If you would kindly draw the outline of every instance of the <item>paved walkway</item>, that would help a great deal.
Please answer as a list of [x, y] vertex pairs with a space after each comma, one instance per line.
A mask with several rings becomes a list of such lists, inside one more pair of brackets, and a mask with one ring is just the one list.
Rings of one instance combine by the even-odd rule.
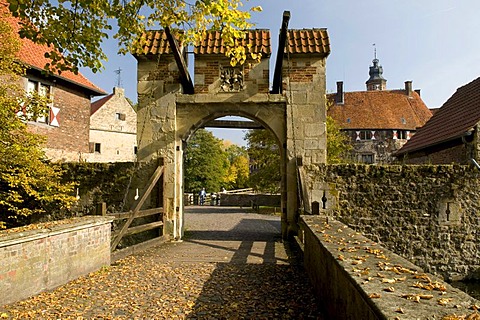
[[13, 318], [58, 319], [273, 319], [322, 319], [319, 309], [299, 260], [280, 240], [280, 220], [278, 216], [260, 215], [236, 208], [187, 206], [185, 236], [182, 242], [166, 243], [121, 260], [109, 267], [72, 282], [53, 291], [44, 293], [27, 300], [0, 308], [0, 315], [4, 312]]

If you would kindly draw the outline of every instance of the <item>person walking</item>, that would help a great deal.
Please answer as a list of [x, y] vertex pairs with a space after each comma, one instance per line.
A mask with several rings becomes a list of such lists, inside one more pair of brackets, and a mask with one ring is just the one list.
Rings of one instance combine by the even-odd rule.
[[206, 193], [205, 188], [201, 188], [203, 189], [200, 192], [200, 205], [204, 205], [206, 197]]

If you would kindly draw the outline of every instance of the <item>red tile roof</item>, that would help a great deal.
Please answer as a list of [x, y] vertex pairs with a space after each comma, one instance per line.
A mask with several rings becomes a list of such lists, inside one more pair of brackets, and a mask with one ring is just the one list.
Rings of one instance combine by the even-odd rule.
[[171, 54], [172, 52], [165, 33], [163, 30], [151, 30], [153, 31], [148, 31], [143, 34], [142, 37], [144, 39], [145, 43], [142, 50], [138, 50], [135, 55], [148, 55], [153, 54], [151, 55], [162, 54]]
[[[244, 46], [252, 45], [248, 52], [251, 53], [260, 53], [265, 56], [269, 56], [271, 53], [271, 44], [270, 31], [263, 29], [257, 29], [253, 30], [247, 30], [246, 34], [246, 38], [241, 41]], [[221, 38], [221, 32], [217, 31], [209, 31], [206, 35], [202, 42], [197, 46], [195, 47], [194, 52], [196, 54], [225, 54], [225, 48], [223, 44], [223, 40]]]
[[459, 88], [443, 105], [434, 115], [396, 154], [401, 154], [416, 151], [461, 137], [467, 132], [476, 126], [480, 119], [480, 77]]
[[288, 30], [287, 35], [287, 45], [286, 43], [285, 53], [300, 54], [321, 54], [325, 56], [328, 56], [330, 52], [330, 46], [328, 33], [326, 28], [321, 28], [319, 29], [297, 29], [299, 30], [292, 29]]
[[90, 115], [92, 115], [97, 111], [114, 96], [114, 93], [112, 93], [96, 101], [91, 103], [91, 111]]
[[[40, 45], [35, 43], [28, 39], [22, 38], [24, 39], [20, 39], [21, 43], [21, 48], [17, 54], [18, 59], [34, 69], [43, 70], [47, 63], [52, 62], [48, 59], [44, 57], [45, 53], [50, 51], [50, 48], [45, 45]], [[96, 86], [80, 73], [76, 74], [69, 71], [63, 71], [61, 75], [57, 74], [53, 75], [56, 77], [77, 85], [89, 90], [94, 95], [102, 95], [107, 94], [103, 90]], [[20, 20], [13, 17], [6, 18], [17, 33], [20, 29]], [[0, 11], [4, 12], [8, 12], [8, 9], [4, 3], [0, 3]]]
[[[334, 118], [342, 129], [384, 129], [415, 130], [425, 124], [431, 116], [431, 112], [424, 103], [416, 92], [412, 92], [410, 97], [406, 94], [404, 90], [384, 90], [380, 91], [344, 92], [344, 104], [334, 104], [328, 111], [328, 115]], [[327, 98], [334, 101], [336, 94], [328, 94]]]
[[[162, 30], [153, 30], [147, 32], [142, 36], [145, 41], [144, 47], [135, 54], [139, 55], [172, 54], [165, 32]], [[252, 45], [250, 52], [257, 53], [261, 53], [268, 56], [271, 52], [270, 47], [270, 32], [267, 30], [248, 30], [246, 38], [243, 42], [243, 45]], [[201, 43], [194, 48], [194, 54], [225, 54], [225, 49], [220, 31], [209, 31]]]

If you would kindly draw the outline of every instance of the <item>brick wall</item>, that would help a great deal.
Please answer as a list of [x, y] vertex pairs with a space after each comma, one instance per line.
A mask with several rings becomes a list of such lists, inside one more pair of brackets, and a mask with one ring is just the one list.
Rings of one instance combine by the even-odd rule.
[[0, 305], [16, 302], [25, 298], [56, 287], [102, 267], [110, 265], [110, 239], [111, 219], [102, 217], [82, 217], [69, 224], [60, 224], [50, 228], [46, 227], [28, 231], [8, 233], [0, 231], [0, 259], [2, 263], [0, 267]]
[[[230, 68], [230, 60], [222, 55], [197, 55], [195, 57], [195, 78], [194, 82], [195, 88], [195, 93], [216, 93], [220, 91], [220, 73], [221, 68]], [[247, 61], [241, 66], [235, 66], [243, 72], [245, 86], [244, 90], [253, 93], [265, 93], [269, 92], [269, 67], [268, 63], [269, 59], [264, 59], [259, 63], [248, 58]]]
[[62, 156], [63, 153], [65, 159], [59, 158], [54, 158], [54, 160], [78, 160], [79, 154], [89, 152], [89, 128], [90, 106], [90, 97], [83, 93], [57, 84], [56, 86], [52, 87], [53, 102], [54, 106], [60, 109], [58, 116], [59, 127], [39, 123], [29, 122], [29, 128], [32, 132], [46, 136], [46, 142], [45, 147], [47, 150], [47, 155], [49, 154], [53, 157]]
[[327, 199], [325, 212], [405, 258], [428, 271], [450, 280], [459, 280], [467, 278], [480, 279], [480, 264], [478, 260], [480, 253], [480, 239], [478, 235], [480, 228], [480, 220], [477, 215], [480, 210], [480, 192], [478, 186], [480, 171], [472, 166], [448, 165], [388, 165], [347, 165], [306, 166], [307, 175], [306, 184], [311, 196], [311, 201], [318, 201], [323, 208], [322, 196], [324, 191]]

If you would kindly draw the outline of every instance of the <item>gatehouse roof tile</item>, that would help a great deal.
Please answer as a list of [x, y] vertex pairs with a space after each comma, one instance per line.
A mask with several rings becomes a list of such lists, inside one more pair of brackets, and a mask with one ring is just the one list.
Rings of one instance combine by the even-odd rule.
[[[254, 29], [246, 31], [246, 38], [242, 40], [242, 46], [251, 46], [248, 50], [249, 53], [260, 53], [267, 56], [271, 54], [271, 44], [270, 31], [265, 29]], [[196, 54], [225, 54], [225, 47], [221, 35], [221, 31], [211, 31], [206, 33], [205, 37], [199, 45], [195, 47], [194, 52]]]
[[[144, 40], [143, 48], [136, 53], [138, 54], [148, 55], [165, 54], [171, 54], [172, 52], [165, 33], [164, 30], [152, 30], [143, 34], [142, 36]], [[246, 38], [241, 42], [245, 46], [251, 46], [248, 52], [257, 53], [261, 53], [265, 55], [271, 55], [270, 38], [270, 30], [265, 30], [257, 29], [255, 30], [248, 30], [246, 33]], [[199, 45], [195, 46], [194, 51], [195, 54], [225, 54], [225, 47], [222, 40], [220, 31], [208, 31]]]
[[478, 78], [457, 89], [455, 93], [451, 96], [433, 116], [396, 154], [401, 154], [416, 151], [461, 137], [473, 129], [480, 120], [480, 78]]
[[[431, 116], [431, 112], [417, 93], [413, 91], [409, 97], [404, 90], [382, 90], [379, 91], [344, 92], [344, 104], [334, 104], [329, 108], [328, 113], [339, 125], [343, 129], [378, 129], [415, 130], [424, 125]], [[335, 94], [326, 95], [330, 101], [335, 101]]]
[[321, 54], [327, 56], [330, 52], [330, 45], [328, 33], [326, 28], [316, 28], [312, 29], [292, 29], [288, 30], [287, 35], [287, 43], [285, 49], [285, 53], [300, 54]]

